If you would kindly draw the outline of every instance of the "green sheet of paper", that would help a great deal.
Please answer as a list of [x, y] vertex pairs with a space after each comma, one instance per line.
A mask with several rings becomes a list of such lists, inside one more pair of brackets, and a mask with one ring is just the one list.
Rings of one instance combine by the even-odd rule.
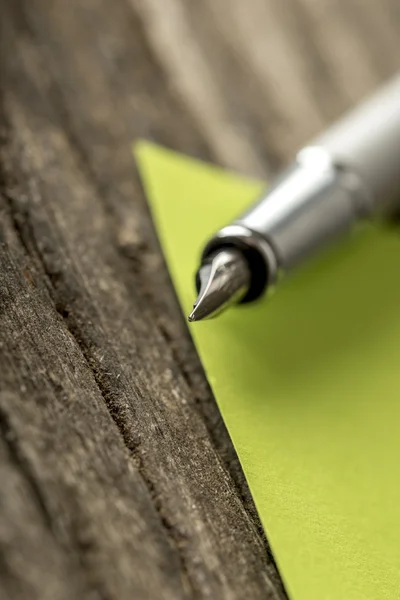
[[[270, 300], [230, 310], [216, 319], [189, 327], [234, 444], [291, 600], [393, 600], [400, 597], [400, 234], [393, 229], [370, 227], [358, 232], [287, 279]], [[168, 264], [185, 316], [190, 311], [194, 297], [193, 275], [203, 244], [210, 234], [236, 216], [256, 198], [264, 184], [231, 174], [142, 141], [134, 150]]]

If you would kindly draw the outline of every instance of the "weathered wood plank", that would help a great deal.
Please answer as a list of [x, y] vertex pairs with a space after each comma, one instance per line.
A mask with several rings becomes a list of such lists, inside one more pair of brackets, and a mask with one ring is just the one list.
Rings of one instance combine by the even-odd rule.
[[0, 236], [0, 596], [11, 599], [118, 598], [285, 598], [285, 591], [274, 566], [242, 473], [176, 304], [130, 153], [132, 139], [148, 137], [183, 151], [253, 175], [266, 176], [283, 163], [295, 147], [398, 68], [400, 19], [396, 0], [375, 2], [295, 0], [289, 2], [250, 0], [245, 11], [242, 0], [190, 2], [186, 0], [90, 0], [86, 2], [53, 0], [0, 0]]
[[[265, 553], [264, 542], [233, 490], [232, 480], [219, 458], [187, 384], [174, 359], [162, 328], [154, 323], [155, 311], [140, 287], [139, 270], [146, 269], [154, 258], [120, 226], [112, 213], [114, 202], [118, 211], [118, 193], [96, 178], [68, 123], [49, 72], [45, 69], [37, 41], [26, 25], [16, 54], [3, 70], [3, 227], [8, 246], [3, 250], [2, 286], [3, 386], [15, 403], [3, 406], [4, 420], [20, 446], [45, 506], [56, 541], [62, 545], [60, 560], [78, 561], [77, 573], [83, 573], [82, 596], [93, 590], [101, 597], [129, 598], [133, 592], [139, 597], [238, 597], [244, 587], [252, 597], [266, 595], [277, 579]], [[133, 206], [138, 193], [133, 186], [133, 164], [127, 139], [124, 177], [114, 173], [117, 188], [132, 179], [125, 199]], [[13, 9], [6, 12], [8, 35], [17, 38], [22, 17]], [[246, 545], [252, 546], [251, 560], [244, 560]], [[135, 250], [136, 262], [125, 256]], [[142, 220], [148, 217], [142, 204]]]

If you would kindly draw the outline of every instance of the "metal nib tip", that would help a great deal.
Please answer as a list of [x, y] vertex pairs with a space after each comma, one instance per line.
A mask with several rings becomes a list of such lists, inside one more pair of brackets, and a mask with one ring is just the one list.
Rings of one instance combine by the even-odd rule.
[[189, 323], [214, 317], [227, 307], [233, 303], [238, 302], [246, 295], [250, 285], [251, 274], [247, 263], [241, 252], [235, 249], [227, 248], [218, 251], [206, 259], [200, 268], [197, 274], [199, 293], [198, 297], [188, 318]]
[[196, 317], [195, 310], [196, 305], [194, 305], [193, 310], [190, 314], [189, 313], [188, 320], [189, 322], [193, 322], [196, 321]]

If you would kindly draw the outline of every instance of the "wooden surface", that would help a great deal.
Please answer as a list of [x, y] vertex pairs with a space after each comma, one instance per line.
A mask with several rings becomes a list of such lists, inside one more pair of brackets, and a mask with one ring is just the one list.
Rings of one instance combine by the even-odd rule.
[[182, 151], [255, 176], [267, 176], [286, 161], [295, 148], [400, 68], [400, 5], [398, 0], [156, 0], [0, 0], [0, 596], [1, 600], [262, 599], [282, 599], [286, 597], [236, 457], [189, 338], [162, 259], [130, 151], [131, 140], [144, 136]]

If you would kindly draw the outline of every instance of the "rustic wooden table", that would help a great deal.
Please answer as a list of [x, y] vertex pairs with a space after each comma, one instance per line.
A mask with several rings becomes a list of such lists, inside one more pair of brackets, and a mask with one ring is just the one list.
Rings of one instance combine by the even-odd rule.
[[253, 599], [282, 599], [286, 597], [236, 457], [187, 332], [158, 245], [130, 151], [133, 139], [144, 137], [250, 175], [265, 177], [280, 167], [301, 144], [400, 67], [400, 0], [69, 0], [0, 0], [0, 213], [0, 597], [5, 600]]

